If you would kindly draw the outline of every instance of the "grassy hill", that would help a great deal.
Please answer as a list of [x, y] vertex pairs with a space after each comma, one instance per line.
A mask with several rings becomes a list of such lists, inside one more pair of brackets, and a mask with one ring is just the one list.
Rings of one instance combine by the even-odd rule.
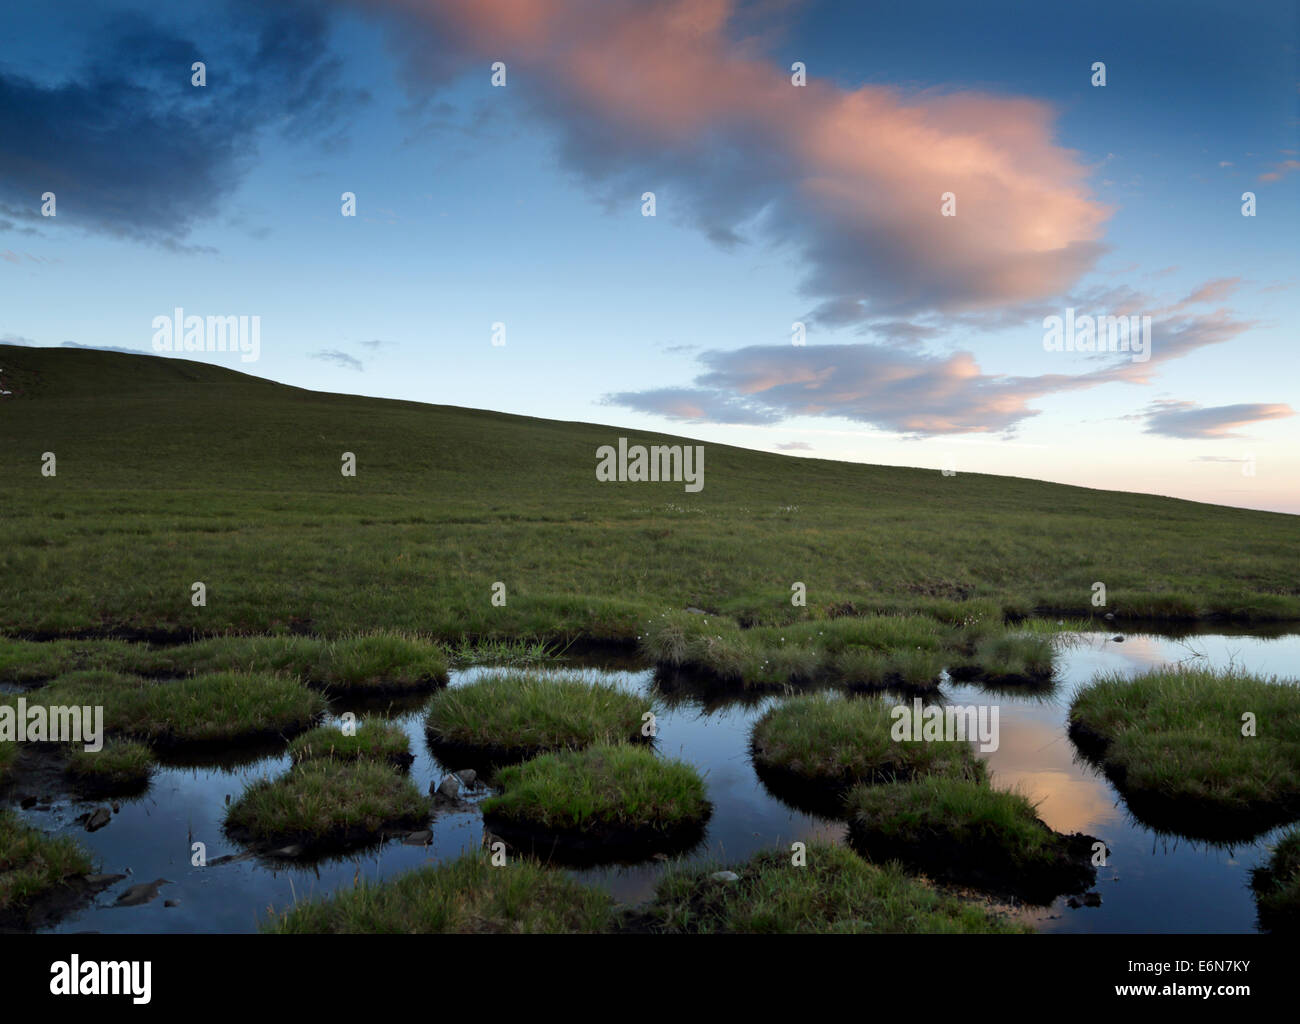
[[[1223, 615], [1253, 621], [1300, 618], [1300, 518], [1011, 478], [798, 459], [707, 443], [704, 491], [690, 495], [680, 483], [602, 483], [595, 480], [596, 448], [627, 436], [630, 443], [685, 443], [680, 439], [603, 426], [306, 391], [178, 357], [0, 346], [0, 465], [4, 507], [0, 527], [0, 631], [33, 633], [311, 630], [327, 634], [387, 627], [447, 636], [525, 635], [631, 639], [650, 615], [691, 604], [752, 623], [979, 600], [1013, 614], [1043, 612], [1185, 619]], [[807, 584], [808, 608], [791, 607], [793, 582]], [[1094, 580], [1108, 587], [1107, 608], [1090, 605]], [[207, 585], [207, 607], [191, 606], [191, 583]], [[345, 450], [358, 458], [355, 479], [339, 473]], [[56, 453], [57, 476], [41, 476], [44, 452]], [[495, 581], [506, 583], [506, 606], [490, 603]]]

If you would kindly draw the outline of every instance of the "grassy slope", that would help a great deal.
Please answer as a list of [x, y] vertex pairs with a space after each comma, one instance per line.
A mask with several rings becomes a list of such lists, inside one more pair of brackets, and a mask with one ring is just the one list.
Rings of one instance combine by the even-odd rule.
[[[690, 605], [775, 623], [849, 602], [858, 607], [918, 607], [935, 598], [993, 597], [1012, 610], [1039, 607], [1088, 614], [1091, 582], [1104, 580], [1117, 615], [1158, 608], [1145, 594], [1179, 594], [1168, 608], [1255, 610], [1258, 618], [1300, 616], [1300, 534], [1296, 517], [1008, 478], [797, 459], [707, 444], [704, 491], [687, 495], [680, 484], [597, 483], [595, 450], [601, 444], [664, 442], [664, 438], [625, 429], [304, 391], [176, 357], [0, 346], [0, 386], [15, 393], [0, 400], [0, 469], [6, 509], [0, 524], [0, 629], [60, 632], [109, 627], [260, 631], [299, 623], [329, 633], [385, 627], [444, 635], [532, 633], [632, 637], [652, 612]], [[808, 584], [808, 613], [789, 606], [790, 583]], [[199, 579], [209, 588], [207, 608], [190, 606], [190, 584]], [[42, 478], [39, 459], [48, 450], [58, 455], [58, 477]], [[500, 579], [509, 588], [506, 608], [490, 605], [491, 585]], [[339, 474], [343, 451], [358, 455], [358, 477]]]

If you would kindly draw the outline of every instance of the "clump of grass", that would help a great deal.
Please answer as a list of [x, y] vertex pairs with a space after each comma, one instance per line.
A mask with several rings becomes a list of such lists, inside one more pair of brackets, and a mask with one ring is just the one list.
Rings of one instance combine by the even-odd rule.
[[63, 837], [49, 837], [26, 825], [14, 811], [0, 808], [0, 920], [19, 921], [35, 901], [54, 892], [74, 878], [85, 875], [92, 870], [92, 863], [87, 852], [76, 841]]
[[973, 656], [955, 662], [949, 669], [951, 677], [960, 680], [975, 679], [998, 686], [1039, 686], [1050, 683], [1055, 669], [1055, 653], [1051, 637], [1039, 628], [1025, 632], [1018, 632], [984, 638], [977, 643]]
[[408, 736], [400, 727], [379, 719], [365, 719], [357, 723], [356, 731], [349, 736], [336, 726], [321, 726], [297, 736], [289, 745], [289, 754], [294, 764], [323, 758], [344, 761], [366, 760], [386, 763], [405, 768], [413, 762]]
[[281, 913], [273, 912], [260, 930], [280, 934], [326, 933], [339, 934], [518, 934], [601, 933], [610, 931], [613, 923], [612, 899], [602, 890], [580, 884], [562, 872], [549, 871], [528, 858], [511, 858], [507, 866], [493, 867], [485, 856], [470, 853], [453, 861], [413, 871], [378, 885], [363, 878], [356, 886], [341, 889], [327, 899], [299, 904]]
[[1080, 891], [1095, 881], [1095, 869], [1090, 866], [1093, 837], [1056, 834], [1037, 817], [1035, 807], [1023, 794], [995, 789], [981, 782], [931, 775], [908, 782], [855, 787], [845, 800], [853, 842], [877, 861], [898, 859], [923, 869], [934, 876], [1016, 894], [1033, 902], [1047, 903], [1062, 892]]
[[541, 832], [563, 839], [617, 845], [657, 835], [667, 837], [697, 830], [711, 812], [702, 778], [688, 763], [660, 758], [644, 747], [623, 744], [601, 745], [579, 750], [558, 751], [499, 771], [496, 780], [504, 792], [482, 802], [485, 824], [495, 832]]
[[933, 933], [1023, 933], [1030, 928], [995, 916], [983, 907], [940, 893], [905, 874], [897, 865], [874, 866], [843, 847], [816, 841], [807, 846], [805, 867], [792, 866], [789, 851], [764, 851], [732, 869], [740, 878], [730, 883], [710, 878], [722, 864], [696, 865], [671, 871], [658, 882], [654, 899], [638, 914], [642, 928], [663, 933], [765, 933], [904, 934]]
[[364, 845], [377, 841], [387, 829], [417, 829], [429, 820], [430, 806], [408, 778], [385, 765], [365, 760], [349, 762], [328, 759], [304, 762], [278, 778], [259, 780], [248, 787], [226, 812], [225, 827], [228, 834], [239, 842], [265, 847], [297, 843], [314, 851]]
[[472, 639], [463, 635], [451, 651], [451, 661], [460, 666], [484, 664], [513, 667], [527, 667], [547, 664], [564, 653], [560, 644], [544, 640], [534, 640], [523, 638], [482, 638]]
[[112, 640], [67, 640], [40, 642], [0, 637], [0, 682], [26, 685], [54, 678], [72, 671], [95, 669], [146, 674], [157, 671], [164, 664], [158, 652], [146, 645]]
[[73, 745], [70, 749], [65, 771], [80, 790], [97, 794], [127, 794], [141, 791], [147, 788], [158, 765], [150, 746], [134, 741], [112, 738], [107, 740], [99, 751], [87, 751], [83, 745]]
[[591, 744], [641, 740], [642, 715], [650, 709], [645, 699], [606, 683], [577, 678], [512, 671], [489, 673], [471, 683], [439, 692], [430, 699], [424, 720], [431, 744], [439, 750], [483, 763], [509, 763], [552, 750], [581, 748]]
[[932, 773], [979, 780], [985, 777], [985, 769], [970, 742], [904, 742], [891, 736], [896, 721], [895, 704], [876, 697], [846, 698], [835, 695], [818, 694], [795, 697], [770, 709], [754, 726], [750, 748], [760, 777], [774, 791], [794, 804], [829, 813], [840, 812], [842, 795], [854, 784], [893, 781]]
[[[1069, 733], [1083, 752], [1099, 763], [1124, 795], [1132, 813], [1158, 827], [1168, 827], [1199, 838], [1243, 840], [1300, 815], [1300, 686], [1295, 681], [1251, 676], [1236, 670], [1216, 670], [1183, 666], [1152, 671], [1130, 679], [1117, 674], [1102, 676], [1076, 695], [1069, 712]], [[1253, 714], [1253, 735], [1243, 735], [1247, 713]]]
[[173, 672], [201, 673], [228, 670], [293, 674], [310, 684], [340, 692], [368, 694], [424, 690], [445, 684], [448, 678], [447, 657], [440, 646], [394, 633], [373, 633], [330, 640], [301, 636], [234, 636], [210, 638], [160, 652]]
[[221, 672], [162, 682], [112, 672], [82, 671], [60, 677], [42, 689], [42, 697], [47, 703], [103, 706], [105, 728], [109, 733], [135, 737], [158, 749], [177, 747], [215, 747], [287, 735], [308, 728], [323, 715], [328, 705], [321, 696], [285, 676]]
[[820, 681], [866, 689], [896, 686], [926, 689], [936, 687], [943, 664], [942, 651], [956, 638], [954, 629], [928, 615], [875, 615], [801, 621], [780, 626], [763, 626], [741, 631], [732, 620], [716, 616], [674, 612], [649, 621], [639, 641], [641, 651], [661, 666], [699, 672], [727, 683], [738, 683], [749, 689], [771, 689]]
[[1267, 865], [1252, 870], [1251, 886], [1255, 894], [1260, 925], [1269, 931], [1290, 934], [1300, 930], [1300, 827], [1290, 830], [1277, 844]]

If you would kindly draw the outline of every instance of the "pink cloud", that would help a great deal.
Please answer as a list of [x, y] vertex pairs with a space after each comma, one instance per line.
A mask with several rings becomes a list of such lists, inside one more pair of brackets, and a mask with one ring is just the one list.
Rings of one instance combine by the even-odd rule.
[[[1102, 228], [1111, 211], [1091, 198], [1081, 160], [1053, 141], [1053, 110], [1039, 101], [971, 92], [906, 94], [877, 84], [850, 90], [812, 76], [803, 89], [792, 86], [789, 69], [763, 56], [754, 40], [732, 39], [736, 10], [732, 0], [473, 0], [365, 0], [402, 16], [403, 46], [423, 65], [425, 81], [477, 66], [486, 77], [490, 61], [506, 61], [511, 93], [560, 128], [564, 160], [621, 202], [633, 203], [643, 190], [663, 190], [660, 213], [689, 219], [724, 245], [742, 241], [747, 229], [802, 252], [805, 268], [801, 289], [818, 304], [811, 315], [845, 321], [986, 309], [1058, 294], [1091, 268], [1101, 253]], [[940, 216], [941, 195], [956, 195], [957, 216]], [[426, 30], [423, 47], [411, 40], [412, 25]]]

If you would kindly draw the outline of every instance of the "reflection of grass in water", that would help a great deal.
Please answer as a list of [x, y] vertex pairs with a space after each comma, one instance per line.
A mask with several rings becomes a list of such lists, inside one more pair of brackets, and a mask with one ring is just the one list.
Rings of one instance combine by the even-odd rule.
[[1255, 893], [1260, 923], [1265, 929], [1276, 932], [1293, 933], [1300, 929], [1300, 827], [1296, 827], [1282, 837], [1275, 846], [1268, 862], [1252, 871], [1251, 886]]

